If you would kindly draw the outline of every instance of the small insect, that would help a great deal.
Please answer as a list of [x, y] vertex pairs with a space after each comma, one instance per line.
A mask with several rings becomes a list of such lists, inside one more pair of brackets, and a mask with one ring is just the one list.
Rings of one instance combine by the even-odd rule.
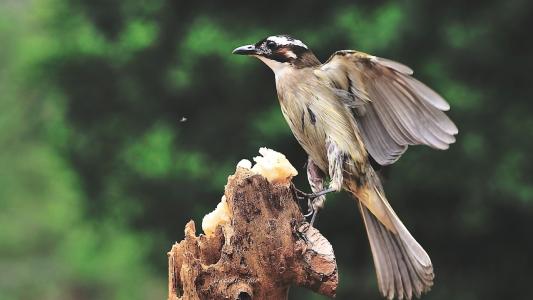
[[179, 122], [183, 123], [187, 121], [188, 119], [186, 117], [182, 116], [179, 120]]

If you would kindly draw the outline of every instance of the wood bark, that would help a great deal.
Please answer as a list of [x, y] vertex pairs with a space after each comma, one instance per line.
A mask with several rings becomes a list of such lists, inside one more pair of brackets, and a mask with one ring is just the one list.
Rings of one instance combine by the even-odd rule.
[[185, 239], [174, 245], [168, 254], [169, 264], [169, 300], [186, 299], [287, 299], [290, 286], [295, 285], [305, 287], [323, 295], [334, 297], [338, 282], [338, 275], [335, 257], [330, 243], [314, 228], [309, 226], [301, 212], [292, 189], [282, 185], [272, 185], [263, 177], [240, 167], [236, 173], [229, 177], [225, 192], [230, 214], [230, 222], [218, 227], [214, 234], [208, 236], [201, 234], [197, 237], [194, 220], [185, 225]]

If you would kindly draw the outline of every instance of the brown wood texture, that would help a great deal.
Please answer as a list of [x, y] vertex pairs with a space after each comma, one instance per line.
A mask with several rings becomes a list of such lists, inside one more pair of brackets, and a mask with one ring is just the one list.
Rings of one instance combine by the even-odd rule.
[[207, 236], [202, 234], [197, 237], [194, 221], [190, 221], [185, 227], [185, 239], [174, 245], [168, 254], [169, 264], [169, 300], [186, 299], [287, 299], [288, 291], [291, 285], [301, 286], [330, 297], [334, 297], [338, 283], [338, 275], [335, 257], [330, 243], [314, 228], [309, 226], [299, 208], [291, 188], [281, 185], [272, 185], [263, 176], [254, 174], [246, 169], [238, 168], [236, 174], [229, 177], [225, 192], [230, 214], [230, 222], [218, 227], [214, 234]]

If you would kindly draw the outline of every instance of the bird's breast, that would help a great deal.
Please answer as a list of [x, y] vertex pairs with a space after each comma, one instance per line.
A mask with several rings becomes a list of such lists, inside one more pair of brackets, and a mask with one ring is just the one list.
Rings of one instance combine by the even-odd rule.
[[318, 104], [328, 100], [319, 98], [320, 92], [320, 86], [310, 84], [307, 82], [291, 83], [277, 83], [278, 95], [283, 115], [297, 140], [306, 152], [310, 155], [313, 160], [322, 170], [327, 171], [328, 166], [327, 162], [326, 139], [327, 135], [326, 128], [326, 121], [324, 118], [323, 111]]
[[314, 74], [312, 70], [307, 71], [301, 71], [297, 74], [286, 73], [282, 76], [276, 76], [276, 85], [282, 112], [296, 139], [317, 165], [327, 173], [328, 163], [326, 139], [333, 140], [342, 152], [347, 154], [352, 162], [358, 163], [366, 160], [366, 151], [363, 146], [354, 120], [342, 102], [338, 98], [329, 85]]

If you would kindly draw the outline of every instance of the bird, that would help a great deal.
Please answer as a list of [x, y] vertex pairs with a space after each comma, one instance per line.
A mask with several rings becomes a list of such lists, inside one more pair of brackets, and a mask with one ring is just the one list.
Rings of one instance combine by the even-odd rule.
[[363, 219], [371, 249], [380, 293], [387, 299], [407, 299], [418, 298], [431, 289], [434, 279], [433, 265], [428, 254], [414, 238], [399, 218], [387, 200], [379, 173], [379, 168], [388, 166], [396, 162], [410, 145], [426, 145], [432, 148], [445, 150], [454, 142], [459, 130], [445, 113], [450, 107], [445, 99], [426, 85], [413, 77], [413, 70], [402, 63], [353, 50], [337, 50], [325, 63], [321, 63], [308, 46], [300, 40], [288, 35], [272, 35], [256, 43], [239, 47], [233, 50], [233, 54], [252, 56], [258, 58], [274, 72], [277, 93], [282, 113], [294, 136], [308, 155], [307, 166], [307, 176], [312, 192], [309, 196], [313, 222], [319, 209], [323, 207], [327, 193], [345, 191], [351, 194], [356, 201]]

